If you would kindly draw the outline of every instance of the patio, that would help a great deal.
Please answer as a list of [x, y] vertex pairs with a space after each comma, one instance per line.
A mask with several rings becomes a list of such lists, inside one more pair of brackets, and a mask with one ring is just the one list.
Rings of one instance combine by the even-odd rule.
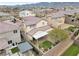
[[32, 43], [39, 48], [42, 52], [46, 52], [53, 47], [54, 47], [53, 43], [48, 39], [48, 35], [47, 35], [43, 37], [38, 39], [39, 40], [33, 40]]

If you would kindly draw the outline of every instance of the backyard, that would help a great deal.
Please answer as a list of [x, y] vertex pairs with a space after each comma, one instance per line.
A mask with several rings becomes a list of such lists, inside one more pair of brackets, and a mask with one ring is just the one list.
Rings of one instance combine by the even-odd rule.
[[51, 31], [49, 31], [48, 37], [49, 35], [49, 40], [54, 44], [56, 44], [63, 40], [67, 39], [68, 37], [68, 33], [65, 31], [61, 29], [55, 29]]
[[45, 49], [51, 48], [52, 44], [52, 43], [48, 41], [45, 41], [41, 43], [40, 46], [41, 47]]
[[63, 56], [77, 56], [79, 53], [79, 46], [75, 44], [74, 44], [68, 48], [64, 53], [64, 54], [61, 55]]
[[50, 41], [47, 40], [43, 41], [41, 44], [40, 42], [39, 48], [43, 49], [44, 51], [48, 51], [49, 48], [50, 50], [53, 46], [53, 45]]
[[19, 52], [19, 51], [18, 47], [14, 47], [16, 48], [12, 48], [11, 51], [13, 54], [17, 52]]

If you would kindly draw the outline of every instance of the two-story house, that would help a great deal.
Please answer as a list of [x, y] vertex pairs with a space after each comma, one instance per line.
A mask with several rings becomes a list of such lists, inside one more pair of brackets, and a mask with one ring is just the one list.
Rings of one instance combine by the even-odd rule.
[[52, 27], [56, 27], [56, 28], [61, 25], [64, 24], [65, 18], [64, 14], [62, 13], [64, 12], [57, 12], [55, 13], [54, 13], [48, 16], [48, 22]]
[[65, 11], [65, 23], [66, 23], [78, 26], [79, 24], [79, 10], [71, 10], [69, 11]]
[[[26, 33], [28, 33], [28, 35], [30, 35], [32, 40], [35, 33], [36, 34], [37, 33], [39, 34], [44, 32], [44, 33], [53, 29], [48, 25], [48, 22], [46, 20], [41, 20], [40, 18], [37, 17], [34, 17], [34, 16], [29, 16], [22, 19], [24, 20], [24, 23], [26, 27], [25, 31], [26, 30]], [[42, 34], [40, 35], [40, 37], [43, 37], [45, 34], [43, 36], [41, 36]], [[39, 32], [39, 33], [38, 33]], [[46, 35], [47, 35], [47, 34]]]
[[[20, 31], [19, 27], [15, 25], [10, 24], [5, 22], [0, 22], [0, 43], [1, 41], [0, 46], [0, 50], [5, 50], [6, 48], [14, 46], [21, 42]], [[6, 45], [7, 45], [7, 46], [6, 47]]]

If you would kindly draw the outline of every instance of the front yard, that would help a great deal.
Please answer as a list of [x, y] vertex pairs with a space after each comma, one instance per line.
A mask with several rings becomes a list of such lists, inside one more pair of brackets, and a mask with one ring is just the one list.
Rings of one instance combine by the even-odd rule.
[[79, 46], [74, 44], [68, 48], [67, 51], [64, 52], [63, 56], [77, 56], [77, 55], [79, 52]]

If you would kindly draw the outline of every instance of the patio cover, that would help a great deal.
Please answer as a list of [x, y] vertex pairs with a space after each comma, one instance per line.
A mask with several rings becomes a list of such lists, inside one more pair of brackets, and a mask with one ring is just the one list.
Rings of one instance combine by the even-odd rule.
[[8, 43], [5, 38], [0, 38], [0, 50], [3, 49], [7, 48], [8, 47]]
[[18, 44], [18, 47], [21, 53], [23, 53], [33, 48], [28, 42], [26, 42]]
[[36, 40], [48, 34], [47, 32], [43, 31], [39, 31], [37, 32], [32, 36], [36, 39]]

